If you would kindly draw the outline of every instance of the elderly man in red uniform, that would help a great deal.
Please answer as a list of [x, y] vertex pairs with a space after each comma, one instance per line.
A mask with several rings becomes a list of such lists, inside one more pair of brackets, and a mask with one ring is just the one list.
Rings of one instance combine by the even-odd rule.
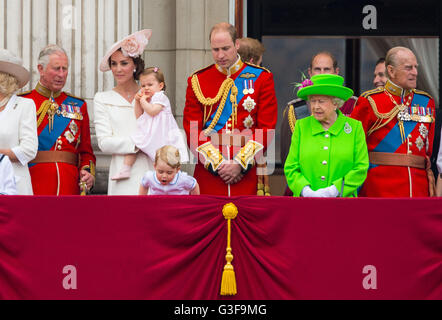
[[200, 185], [201, 194], [211, 194], [231, 196], [236, 195], [253, 195], [257, 193], [257, 178], [255, 162], [257, 155], [265, 149], [272, 138], [277, 119], [277, 103], [274, 88], [273, 75], [267, 70], [257, 66], [242, 62], [238, 54], [239, 43], [236, 36], [236, 29], [228, 23], [221, 23], [214, 26], [210, 33], [210, 41], [213, 59], [215, 63], [193, 74], [188, 80], [183, 122], [190, 149], [198, 159], [194, 175]]
[[29, 165], [34, 195], [73, 195], [83, 193], [92, 188], [95, 180], [95, 157], [91, 146], [89, 120], [86, 102], [68, 93], [62, 91], [67, 79], [69, 62], [66, 52], [61, 48], [55, 45], [49, 45], [40, 52], [38, 63], [38, 70], [40, 74], [40, 80], [34, 90], [24, 93], [23, 97], [32, 99], [35, 103], [37, 108], [37, 130], [39, 138], [39, 144], [37, 156]]
[[373, 197], [425, 197], [434, 195], [434, 179], [430, 167], [429, 155], [431, 156], [433, 143], [435, 106], [433, 98], [425, 92], [416, 89], [418, 70], [417, 59], [410, 49], [403, 47], [396, 47], [389, 50], [385, 61], [388, 79], [385, 86], [363, 93], [359, 99], [351, 117], [361, 121], [365, 130], [370, 161], [370, 165], [367, 178], [359, 194], [360, 196]]

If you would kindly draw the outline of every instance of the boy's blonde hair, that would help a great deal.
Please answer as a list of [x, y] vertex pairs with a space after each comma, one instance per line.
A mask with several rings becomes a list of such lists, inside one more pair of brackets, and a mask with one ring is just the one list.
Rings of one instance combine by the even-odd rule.
[[179, 150], [175, 147], [170, 145], [166, 145], [157, 150], [156, 153], [155, 159], [155, 163], [156, 165], [159, 159], [163, 161], [168, 165], [173, 168], [175, 169], [180, 167], [180, 155]]

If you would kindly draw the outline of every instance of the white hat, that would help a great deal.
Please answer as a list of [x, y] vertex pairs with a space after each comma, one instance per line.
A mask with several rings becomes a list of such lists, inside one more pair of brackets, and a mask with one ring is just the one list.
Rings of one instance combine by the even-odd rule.
[[14, 55], [6, 49], [0, 49], [0, 72], [6, 73], [11, 75], [17, 79], [20, 88], [24, 87], [28, 82], [30, 78], [30, 72], [25, 68], [23, 66], [22, 60]]
[[117, 42], [110, 48], [102, 59], [99, 67], [100, 71], [105, 72], [110, 70], [109, 63], [109, 59], [114, 52], [121, 48], [123, 55], [127, 57], [129, 56], [133, 58], [140, 57], [148, 43], [152, 33], [152, 29], [143, 29], [145, 30], [138, 31], [132, 34]]

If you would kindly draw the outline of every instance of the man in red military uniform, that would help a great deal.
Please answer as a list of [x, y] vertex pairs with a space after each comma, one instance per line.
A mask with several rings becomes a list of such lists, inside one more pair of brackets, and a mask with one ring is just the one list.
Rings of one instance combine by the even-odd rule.
[[422, 91], [416, 90], [417, 72], [417, 60], [412, 51], [403, 47], [396, 47], [389, 50], [386, 59], [386, 67], [388, 78], [385, 86], [363, 93], [358, 100], [351, 117], [361, 121], [365, 130], [370, 161], [370, 166], [366, 180], [358, 196], [375, 197], [425, 197], [434, 195], [434, 178], [431, 171], [429, 157], [431, 156], [433, 143], [435, 106], [433, 98], [428, 94]]
[[73, 195], [83, 193], [92, 188], [95, 180], [95, 157], [91, 146], [89, 120], [86, 102], [67, 93], [61, 91], [65, 85], [68, 73], [68, 57], [63, 49], [55, 45], [49, 45], [39, 53], [38, 70], [40, 74], [40, 80], [35, 89], [22, 95], [23, 97], [31, 99], [35, 102], [37, 109], [37, 131], [39, 138], [39, 144], [37, 156], [29, 165], [34, 195]]
[[200, 185], [201, 194], [211, 194], [231, 196], [236, 195], [253, 195], [257, 193], [257, 176], [255, 162], [257, 154], [263, 152], [273, 136], [277, 118], [277, 104], [272, 73], [263, 68], [242, 62], [237, 52], [239, 45], [234, 27], [227, 23], [220, 23], [213, 27], [210, 34], [210, 40], [214, 64], [193, 74], [188, 80], [183, 122], [190, 149], [198, 159], [194, 175]]

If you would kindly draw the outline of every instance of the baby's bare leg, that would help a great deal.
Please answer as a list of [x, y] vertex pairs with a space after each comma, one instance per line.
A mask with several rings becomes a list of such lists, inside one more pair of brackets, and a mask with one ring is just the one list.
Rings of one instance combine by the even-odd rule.
[[121, 169], [119, 173], [112, 177], [111, 176], [111, 180], [120, 180], [129, 178], [131, 173], [131, 169], [136, 160], [136, 154], [126, 154], [124, 157], [123, 166]]

